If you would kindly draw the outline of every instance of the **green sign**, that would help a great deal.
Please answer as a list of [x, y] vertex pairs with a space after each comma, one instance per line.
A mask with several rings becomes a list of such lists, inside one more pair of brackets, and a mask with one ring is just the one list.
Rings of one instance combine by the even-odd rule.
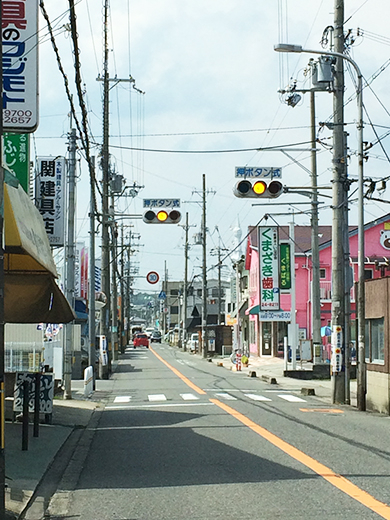
[[291, 289], [291, 265], [290, 248], [290, 244], [285, 243], [281, 243], [280, 246], [280, 290], [287, 290]]
[[30, 168], [29, 159], [29, 134], [18, 134], [5, 132], [3, 138], [4, 166], [16, 176], [26, 193], [29, 193], [29, 172]]

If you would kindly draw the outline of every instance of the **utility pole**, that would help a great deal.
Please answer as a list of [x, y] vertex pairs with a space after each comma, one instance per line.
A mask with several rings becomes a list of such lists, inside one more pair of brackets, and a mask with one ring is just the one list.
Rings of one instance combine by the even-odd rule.
[[[102, 226], [101, 249], [101, 281], [102, 289], [107, 298], [107, 303], [101, 310], [100, 335], [105, 336], [107, 343], [109, 339], [111, 298], [110, 297], [110, 275], [109, 252], [109, 183], [110, 176], [109, 171], [109, 81], [108, 58], [109, 54], [108, 45], [108, 0], [105, 0], [103, 11], [104, 54], [103, 73], [103, 137], [101, 166], [102, 170]], [[107, 367], [103, 367], [103, 377], [108, 379]], [[106, 349], [110, 354], [110, 347]]]
[[125, 335], [125, 290], [124, 267], [124, 262], [125, 254], [124, 247], [124, 227], [122, 223], [121, 228], [121, 249], [120, 272], [120, 278], [121, 300], [121, 315], [120, 322], [121, 320], [120, 343], [120, 347], [121, 353], [124, 353], [123, 339]]
[[311, 234], [312, 256], [312, 329], [313, 351], [313, 359], [315, 364], [322, 363], [321, 340], [321, 321], [320, 286], [320, 269], [319, 246], [318, 228], [319, 224], [318, 207], [317, 172], [316, 141], [315, 101], [315, 92], [311, 89], [310, 96], [311, 130], [311, 185], [312, 189], [311, 198]]
[[[345, 166], [344, 131], [344, 64], [343, 59], [337, 57], [335, 66], [333, 107], [334, 117], [333, 142], [333, 211], [332, 234], [332, 359], [336, 360], [336, 345], [341, 344], [342, 362], [340, 367], [334, 360], [332, 364], [332, 403], [345, 403], [345, 379], [344, 374], [345, 366], [344, 301], [344, 246], [343, 242], [344, 224], [343, 218], [344, 194], [344, 170]], [[334, 21], [334, 52], [344, 54], [344, 0], [335, 0], [334, 5], [335, 16]]]
[[[118, 233], [117, 228], [117, 223], [112, 220], [111, 225], [112, 247], [111, 246], [112, 268], [112, 329], [111, 333], [112, 355], [112, 360], [117, 360], [118, 355], [118, 305], [117, 282], [117, 237]], [[112, 195], [112, 206], [114, 206], [114, 198]]]
[[202, 357], [207, 359], [208, 349], [207, 317], [207, 267], [206, 263], [207, 259], [206, 238], [206, 229], [207, 231], [206, 222], [206, 177], [203, 173], [203, 193], [202, 216], [202, 246], [203, 252], [202, 275], [202, 344]]
[[[76, 129], [71, 129], [69, 140], [69, 157], [68, 180], [68, 221], [65, 258], [66, 266], [66, 288], [65, 295], [72, 309], [74, 309], [75, 295], [75, 202], [75, 189], [76, 167]], [[64, 374], [64, 399], [72, 399], [71, 384], [72, 358], [73, 322], [65, 324], [64, 366], [63, 370]]]
[[189, 216], [187, 211], [186, 214], [185, 235], [185, 245], [184, 249], [185, 257], [184, 282], [183, 305], [183, 350], [186, 351], [187, 347], [187, 329], [186, 325], [187, 319], [187, 310], [188, 302], [187, 304], [188, 292], [188, 251], [189, 247], [188, 243], [188, 239], [189, 223], [188, 224]]
[[[91, 179], [90, 211], [90, 230], [89, 275], [89, 333], [88, 364], [93, 368], [93, 387], [95, 390], [95, 382], [96, 378], [95, 369], [96, 352], [95, 321], [96, 310], [95, 305], [95, 219], [96, 211], [94, 193], [93, 179]], [[92, 169], [95, 169], [95, 157], [91, 157]]]

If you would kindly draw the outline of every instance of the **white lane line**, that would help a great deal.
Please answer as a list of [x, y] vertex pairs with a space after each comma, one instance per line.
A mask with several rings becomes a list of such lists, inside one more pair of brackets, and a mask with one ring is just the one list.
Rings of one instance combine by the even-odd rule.
[[247, 397], [253, 400], [258, 401], [272, 401], [272, 400], [264, 396], [255, 394], [243, 394]]
[[289, 402], [307, 402], [306, 400], [302, 399], [299, 397], [292, 395], [285, 394], [281, 394], [277, 396]]
[[114, 403], [126, 403], [130, 402], [131, 398], [131, 396], [118, 396], [114, 398]]
[[163, 394], [152, 394], [148, 395], [148, 400], [151, 401], [166, 401], [167, 399], [165, 395]]
[[185, 394], [180, 394], [183, 400], [198, 400], [199, 398], [199, 397], [193, 394], [189, 393], [183, 393]]
[[237, 400], [237, 398], [227, 393], [216, 393], [215, 395], [223, 399], [228, 400]]
[[128, 405], [110, 406], [106, 406], [104, 410], [127, 410], [132, 409], [153, 408], [171, 407], [175, 407], [206, 406], [215, 406], [214, 403], [208, 402], [191, 403], [189, 402], [184, 402], [180, 403], [168, 403], [152, 404]]

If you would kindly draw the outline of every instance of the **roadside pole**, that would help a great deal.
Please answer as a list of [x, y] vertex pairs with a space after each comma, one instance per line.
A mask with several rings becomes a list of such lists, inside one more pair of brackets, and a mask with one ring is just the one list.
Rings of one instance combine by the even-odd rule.
[[291, 259], [291, 316], [290, 329], [291, 327], [290, 341], [292, 370], [296, 370], [296, 353], [297, 345], [296, 322], [296, 294], [295, 271], [295, 236], [294, 221], [289, 223], [289, 235], [290, 239]]
[[[75, 217], [75, 188], [76, 166], [76, 129], [71, 129], [69, 140], [69, 157], [68, 180], [68, 225], [66, 243], [65, 265], [66, 263], [65, 294], [67, 299], [72, 309], [75, 307]], [[64, 387], [64, 399], [72, 399], [71, 384], [72, 358], [73, 322], [65, 324], [64, 365], [63, 373]]]
[[203, 251], [202, 274], [202, 342], [202, 357], [207, 359], [208, 351], [208, 344], [207, 321], [207, 268], [206, 261], [207, 263], [206, 244], [206, 229], [207, 231], [206, 222], [206, 181], [205, 174], [203, 174], [203, 201], [202, 224], [202, 247]]
[[[95, 385], [96, 375], [95, 370], [96, 350], [95, 317], [96, 313], [95, 302], [95, 284], [96, 286], [95, 277], [95, 216], [96, 210], [95, 205], [94, 192], [93, 179], [91, 179], [90, 210], [90, 229], [89, 274], [89, 307], [88, 311], [89, 325], [89, 337], [88, 360], [89, 366], [92, 366], [93, 372], [93, 389], [95, 389]], [[95, 169], [95, 157], [91, 157], [92, 168]]]

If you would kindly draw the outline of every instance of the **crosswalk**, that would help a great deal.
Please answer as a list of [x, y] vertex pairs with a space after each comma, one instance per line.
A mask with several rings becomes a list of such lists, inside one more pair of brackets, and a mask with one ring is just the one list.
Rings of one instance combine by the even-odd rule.
[[[250, 400], [260, 402], [285, 401], [291, 403], [302, 403], [307, 402], [306, 400], [293, 394], [287, 393], [276, 393], [271, 396], [266, 396], [255, 393], [248, 393], [242, 392], [240, 396], [232, 394], [228, 392], [210, 392], [211, 396], [224, 401], [236, 401], [245, 397]], [[147, 401], [153, 403], [161, 403], [174, 400], [191, 401], [198, 401], [202, 398], [199, 395], [190, 393], [181, 393], [168, 397], [162, 393], [160, 394], [146, 394], [144, 397], [137, 395], [137, 397], [129, 395], [116, 396], [113, 402], [114, 404], [121, 405], [138, 401]]]

